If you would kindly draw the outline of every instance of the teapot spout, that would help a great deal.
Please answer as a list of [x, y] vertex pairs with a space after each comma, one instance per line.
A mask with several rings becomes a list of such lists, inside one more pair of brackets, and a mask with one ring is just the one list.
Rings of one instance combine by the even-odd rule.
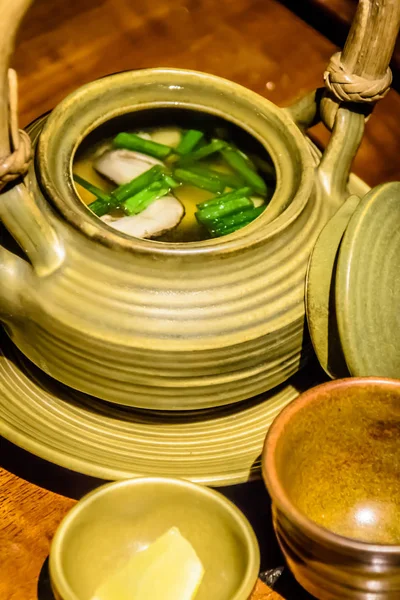
[[3, 192], [0, 197], [0, 219], [28, 257], [37, 275], [43, 277], [48, 275], [60, 267], [65, 257], [64, 245], [56, 228], [56, 221], [53, 214], [42, 198], [38, 189], [30, 191], [25, 184], [18, 184]]
[[30, 284], [32, 277], [32, 269], [28, 263], [3, 247], [0, 247], [0, 320], [5, 323], [12, 321], [23, 313], [23, 305], [24, 307], [23, 297]]
[[[26, 171], [26, 164], [29, 157], [24, 157], [23, 166], [10, 168], [11, 151], [17, 155], [19, 137], [17, 123], [17, 99], [16, 78], [12, 71], [8, 72], [10, 57], [13, 50], [15, 37], [19, 24], [33, 0], [12, 0], [12, 2], [1, 2], [2, 16], [0, 23], [0, 100], [0, 152], [2, 171], [0, 168], [0, 189], [2, 189], [0, 207], [0, 220], [19, 244], [30, 260], [37, 275], [45, 276], [59, 267], [64, 257], [64, 248], [56, 230], [55, 220], [50, 210], [45, 204], [38, 189], [32, 189], [35, 184], [35, 177], [27, 177], [24, 183], [20, 177], [12, 186], [4, 187], [6, 183], [14, 180]], [[5, 264], [0, 263], [3, 278], [9, 279], [14, 271], [10, 270], [12, 262], [10, 256], [2, 250], [1, 255], [5, 260]], [[13, 279], [10, 279], [10, 290], [14, 290]], [[23, 269], [20, 264], [16, 271]], [[13, 143], [11, 149], [10, 139]]]

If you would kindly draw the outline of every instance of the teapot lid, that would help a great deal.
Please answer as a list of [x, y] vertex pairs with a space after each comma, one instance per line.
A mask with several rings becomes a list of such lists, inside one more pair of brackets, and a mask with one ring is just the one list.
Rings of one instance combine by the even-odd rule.
[[336, 279], [336, 308], [339, 333], [347, 365], [352, 375], [366, 376], [373, 375], [400, 378], [400, 320], [399, 316], [400, 284], [400, 183], [386, 183], [375, 188], [365, 196], [349, 221], [340, 249]]
[[378, 376], [400, 378], [400, 321], [398, 308], [400, 297], [400, 183], [394, 182], [376, 186], [361, 199], [351, 196], [334, 216], [321, 233], [310, 260], [307, 281], [306, 298], [308, 323], [315, 351], [325, 371], [332, 376]]

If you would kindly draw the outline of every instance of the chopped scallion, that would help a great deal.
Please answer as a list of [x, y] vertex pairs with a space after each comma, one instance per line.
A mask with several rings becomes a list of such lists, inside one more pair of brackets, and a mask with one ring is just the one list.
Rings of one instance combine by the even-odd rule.
[[192, 162], [200, 160], [220, 151], [228, 145], [223, 140], [213, 139], [210, 143], [182, 157], [179, 161], [179, 165], [186, 165]]
[[216, 230], [210, 230], [210, 233], [212, 237], [219, 237], [228, 235], [235, 232], [236, 231], [245, 225], [247, 224], [245, 222], [244, 225], [233, 227], [229, 229], [225, 229], [222, 233]]
[[258, 193], [264, 197], [267, 193], [267, 187], [262, 177], [247, 164], [246, 160], [239, 151], [238, 151], [229, 147], [221, 151], [222, 155], [231, 168], [239, 174], [244, 179], [247, 184]]
[[210, 191], [214, 193], [219, 193], [223, 191], [226, 186], [219, 181], [194, 172], [188, 169], [177, 168], [174, 172], [174, 177], [182, 183], [188, 184], [203, 189]]
[[96, 215], [100, 217], [108, 213], [110, 209], [111, 205], [111, 199], [109, 195], [99, 188], [76, 174], [73, 174], [73, 178], [75, 182], [91, 193], [96, 197], [96, 200], [89, 204], [89, 207]]
[[170, 186], [161, 181], [157, 181], [124, 202], [123, 208], [126, 213], [131, 216], [141, 212], [154, 201], [168, 194], [170, 190]]
[[163, 174], [163, 167], [160, 165], [154, 165], [154, 166], [129, 182], [118, 187], [110, 194], [114, 197], [119, 204], [130, 198], [156, 181], [162, 178]]
[[200, 141], [204, 136], [203, 132], [195, 130], [188, 130], [182, 137], [180, 142], [175, 151], [182, 156], [187, 154], [193, 151]]
[[165, 159], [173, 150], [171, 147], [149, 140], [143, 138], [135, 134], [122, 132], [115, 137], [113, 141], [113, 145], [118, 148], [122, 148], [140, 152], [159, 159]]
[[201, 175], [220, 181], [225, 187], [234, 188], [239, 188], [244, 186], [244, 182], [242, 178], [233, 173], [227, 173], [214, 170], [202, 165], [197, 163], [192, 163], [194, 164], [190, 164], [190, 170]]
[[247, 198], [240, 198], [234, 200], [224, 201], [219, 205], [208, 207], [210, 208], [205, 208], [195, 213], [197, 219], [202, 223], [206, 225], [209, 223], [226, 216], [235, 214], [247, 208], [253, 208], [253, 202]]
[[162, 178], [167, 185], [172, 189], [179, 187], [181, 184], [172, 177], [166, 173], [163, 173]]
[[245, 210], [236, 214], [220, 218], [213, 222], [212, 226], [213, 230], [217, 231], [222, 235], [224, 231], [233, 227], [240, 226], [244, 224], [248, 224], [256, 218], [265, 210], [265, 206], [262, 207]]
[[214, 206], [219, 205], [223, 202], [225, 202], [242, 198], [246, 198], [250, 196], [252, 192], [251, 188], [247, 187], [244, 187], [237, 190], [231, 191], [206, 201], [197, 204], [197, 208], [200, 210]]
[[78, 175], [77, 174], [73, 174], [73, 180], [95, 196], [100, 199], [107, 201], [109, 200], [109, 195], [105, 192], [99, 188], [89, 182]]

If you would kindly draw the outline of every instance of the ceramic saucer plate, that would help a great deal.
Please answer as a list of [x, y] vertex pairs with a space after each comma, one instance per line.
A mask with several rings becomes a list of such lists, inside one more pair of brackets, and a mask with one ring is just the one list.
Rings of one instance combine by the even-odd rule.
[[50, 378], [34, 366], [17, 351], [9, 339], [2, 332], [0, 362], [0, 435], [28, 451], [60, 466], [106, 480], [124, 479], [140, 475], [158, 475], [179, 477], [212, 486], [233, 485], [258, 477], [260, 473], [260, 457], [266, 432], [276, 415], [303, 390], [311, 385], [308, 374], [298, 374], [285, 384], [262, 396], [230, 407], [169, 415], [165, 413], [145, 412], [109, 404], [70, 389]]
[[340, 248], [336, 279], [336, 309], [340, 337], [347, 365], [353, 376], [380, 376], [392, 378], [400, 378], [400, 183], [388, 183], [376, 187], [364, 197], [351, 218]]

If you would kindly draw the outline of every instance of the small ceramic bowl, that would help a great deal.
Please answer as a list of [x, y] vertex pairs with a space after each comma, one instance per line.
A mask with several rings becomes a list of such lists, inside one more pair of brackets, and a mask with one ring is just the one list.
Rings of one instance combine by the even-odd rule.
[[239, 509], [222, 495], [210, 489], [182, 480], [157, 477], [132, 479], [104, 485], [84, 497], [69, 513], [62, 522], [53, 540], [50, 555], [50, 573], [53, 590], [57, 600], [89, 600], [105, 577], [136, 552], [150, 544], [173, 526], [178, 527], [185, 538], [192, 544], [204, 566], [205, 574], [195, 600], [247, 600], [256, 582], [260, 564], [260, 558], [257, 540], [249, 523]]
[[400, 381], [381, 378], [354, 378], [330, 382], [309, 390], [282, 411], [273, 424], [266, 439], [263, 456], [263, 476], [272, 499], [274, 526], [280, 544], [289, 565], [299, 583], [317, 598], [325, 600], [392, 600], [400, 598]]

